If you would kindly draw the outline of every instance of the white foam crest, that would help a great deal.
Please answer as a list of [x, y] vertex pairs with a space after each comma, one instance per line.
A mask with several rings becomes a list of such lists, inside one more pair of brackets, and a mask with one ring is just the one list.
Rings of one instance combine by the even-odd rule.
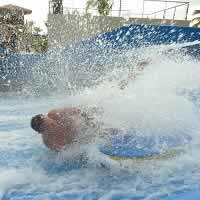
[[0, 187], [0, 199], [2, 196], [8, 189], [16, 187], [19, 185], [29, 184], [31, 183], [36, 184], [40, 184], [41, 187], [44, 183], [44, 185], [50, 182], [50, 179], [46, 176], [44, 172], [40, 171], [36, 171], [30, 168], [26, 168], [18, 169], [12, 168], [14, 169], [1, 168], [1, 172]]
[[[97, 178], [102, 176], [102, 180], [108, 178], [106, 174], [119, 178], [122, 169], [130, 171], [127, 177], [131, 176], [131, 187], [127, 184], [127, 180], [120, 182], [117, 186], [113, 180], [113, 187], [110, 186], [110, 194], [103, 196], [108, 199], [119, 194], [123, 194], [123, 190], [130, 193], [130, 197], [134, 195], [136, 191], [142, 194], [151, 191], [151, 187], [155, 187], [159, 186], [159, 191], [153, 190], [152, 195], [149, 199], [157, 198], [161, 195], [180, 190], [185, 187], [189, 188], [192, 183], [198, 183], [200, 179], [199, 170], [199, 141], [198, 136], [200, 132], [199, 117], [198, 109], [189, 97], [191, 91], [200, 89], [200, 73], [199, 63], [179, 57], [172, 61], [159, 53], [158, 57], [156, 51], [147, 49], [142, 55], [142, 59], [151, 57], [151, 62], [137, 78], [129, 83], [125, 89], [121, 90], [119, 86], [120, 81], [126, 79], [130, 70], [126, 68], [115, 68], [102, 78], [100, 83], [97, 86], [89, 87], [73, 96], [69, 96], [63, 95], [54, 97], [53, 100], [49, 97], [27, 101], [28, 103], [24, 105], [16, 105], [15, 109], [24, 110], [30, 109], [33, 114], [37, 114], [60, 105], [73, 106], [96, 106], [102, 108], [104, 113], [97, 119], [104, 122], [104, 126], [113, 128], [128, 129], [132, 128], [141, 134], [189, 134], [193, 136], [197, 136], [197, 144], [186, 147], [182, 153], [168, 159], [147, 160], [139, 161], [129, 160], [120, 162], [112, 160], [98, 151], [98, 144], [102, 142], [97, 138], [94, 144], [79, 145], [71, 147], [66, 147], [66, 150], [56, 155], [53, 153], [41, 152], [42, 156], [39, 158], [42, 162], [49, 161], [50, 165], [58, 164], [64, 162], [74, 159], [86, 159], [87, 165], [85, 169], [67, 171], [62, 172], [62, 175], [57, 174], [51, 174], [40, 166], [40, 162], [35, 161], [36, 158], [28, 160], [30, 165], [27, 169], [21, 166], [17, 169], [13, 168], [6, 168], [1, 167], [0, 192], [0, 196], [10, 188], [16, 188], [20, 185], [31, 185], [29, 189], [35, 191], [55, 192], [60, 191], [80, 191], [83, 187], [93, 189], [96, 191], [99, 189]], [[34, 134], [28, 129], [10, 131], [9, 135], [8, 132], [1, 132], [0, 138], [1, 142], [0, 150], [9, 151], [27, 150], [29, 145], [35, 152], [38, 146], [43, 146], [40, 136]], [[26, 123], [30, 114], [16, 116], [16, 113], [10, 112], [10, 121], [16, 122], [17, 117]], [[18, 101], [13, 100], [8, 106], [1, 106], [3, 114], [6, 110], [12, 111], [13, 107]], [[171, 182], [184, 179], [185, 184], [172, 188], [174, 186]], [[130, 59], [130, 68], [135, 69], [136, 65], [134, 59]], [[95, 168], [112, 169], [107, 173], [103, 174], [102, 170], [93, 170]], [[6, 115], [2, 114], [0, 118], [5, 122]], [[118, 187], [121, 188], [119, 192], [114, 189]], [[127, 52], [131, 56], [135, 52]]]
[[[191, 134], [192, 132], [197, 133], [200, 129], [199, 122], [199, 118], [196, 112], [197, 109], [194, 104], [186, 96], [182, 95], [182, 91], [191, 91], [200, 88], [200, 69], [197, 63], [190, 61], [177, 62], [172, 60], [168, 60], [160, 58], [151, 62], [139, 76], [134, 80], [130, 80], [128, 85], [124, 90], [120, 90], [119, 83], [122, 80], [126, 77], [128, 77], [127, 70], [123, 72], [119, 70], [113, 71], [115, 78], [114, 80], [106, 79], [101, 84], [94, 88], [88, 88], [80, 94], [71, 97], [67, 99], [68, 105], [78, 105], [95, 106], [103, 108], [104, 113], [101, 119], [105, 124], [107, 126], [119, 128], [127, 128], [125, 129], [133, 128], [144, 134], [154, 133], [155, 134], [172, 134], [181, 133]], [[136, 67], [131, 63], [132, 67]], [[115, 75], [119, 72], [118, 76]], [[121, 74], [121, 80], [119, 78]]]

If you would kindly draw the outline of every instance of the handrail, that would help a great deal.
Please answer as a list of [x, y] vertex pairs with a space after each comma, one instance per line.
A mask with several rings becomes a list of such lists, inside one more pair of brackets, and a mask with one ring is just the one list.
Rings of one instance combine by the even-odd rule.
[[167, 0], [143, 0], [145, 1], [149, 1], [160, 2], [173, 3], [181, 3], [188, 4], [190, 3], [185, 1], [181, 1]]
[[[82, 10], [85, 11], [85, 8], [78, 8], [64, 7], [64, 13], [66, 9], [67, 10], [73, 10], [71, 11], [75, 10], [74, 11], [78, 10]], [[112, 9], [111, 12], [111, 13], [114, 12], [118, 12], [120, 11], [116, 9]], [[131, 14], [136, 15], [140, 15], [141, 17], [141, 13], [135, 13], [131, 12]], [[89, 10], [94, 11], [98, 11], [98, 9], [90, 9], [92, 8], [88, 9]], [[130, 12], [130, 10], [120, 10], [123, 12]], [[144, 14], [147, 15], [149, 14]]]
[[185, 4], [181, 4], [181, 5], [170, 7], [166, 9], [161, 10], [150, 13], [146, 14], [147, 15], [151, 15], [159, 13], [165, 11], [175, 8], [180, 7]]
[[[174, 0], [176, 1], [172, 0], [143, 0], [143, 12], [142, 17], [143, 15], [147, 15], [147, 16], [163, 12], [163, 19], [165, 19], [166, 11], [174, 9], [173, 17], [172, 19], [174, 20], [176, 13], [176, 8], [183, 6], [187, 6], [185, 16], [185, 20], [187, 20], [188, 16], [188, 14], [190, 2], [178, 1]], [[146, 14], [144, 14], [145, 8], [144, 9], [144, 4], [145, 2], [149, 2], [151, 1], [155, 2], [170, 3], [179, 3], [179, 5], [174, 6], [167, 8], [161, 10]]]
[[[174, 21], [176, 16], [177, 10], [177, 8], [184, 6], [187, 6], [186, 9], [184, 20], [188, 21], [187, 20], [189, 7], [190, 3], [188, 1], [184, 2], [185, 1], [171, 0], [143, 0], [143, 8], [142, 13], [134, 13], [130, 10], [124, 10], [120, 8], [121, 10], [116, 9], [112, 9], [109, 15], [109, 16], [130, 17], [136, 16], [140, 16], [143, 18], [148, 18], [159, 13], [162, 13], [163, 11], [163, 16], [158, 18], [161, 19], [166, 19], [166, 12], [170, 10], [173, 10], [172, 17], [168, 18], [171, 19]], [[172, 6], [164, 9], [153, 12], [147, 13], [145, 13], [145, 8], [144, 3], [149, 1], [150, 2], [172, 3], [180, 4], [178, 5]], [[68, 12], [66, 11], [75, 11], [79, 12], [83, 14], [87, 14], [85, 12], [85, 8], [69, 8], [64, 7], [63, 12], [64, 14]], [[98, 10], [96, 9], [90, 9], [87, 11], [91, 11], [91, 13], [92, 15], [98, 14]], [[121, 13], [120, 14], [120, 15], [117, 14]], [[95, 11], [95, 14], [94, 13]]]

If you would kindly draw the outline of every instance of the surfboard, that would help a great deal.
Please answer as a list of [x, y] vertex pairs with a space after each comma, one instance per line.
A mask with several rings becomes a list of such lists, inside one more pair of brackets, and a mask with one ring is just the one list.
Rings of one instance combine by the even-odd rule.
[[141, 135], [131, 134], [130, 132], [127, 134], [117, 134], [113, 135], [107, 139], [104, 144], [100, 146], [100, 150], [103, 154], [107, 155], [113, 159], [117, 160], [130, 159], [147, 159], [156, 158], [162, 156], [168, 156], [174, 154], [182, 147], [191, 142], [192, 138], [191, 136], [184, 134], [176, 135]]

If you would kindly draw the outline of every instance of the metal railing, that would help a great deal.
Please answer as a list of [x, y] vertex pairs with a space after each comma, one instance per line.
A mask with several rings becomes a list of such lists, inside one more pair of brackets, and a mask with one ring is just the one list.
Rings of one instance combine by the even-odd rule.
[[[182, 12], [184, 16], [180, 17], [183, 21], [188, 19], [188, 15], [189, 7], [190, 3], [189, 2], [173, 0], [143, 0], [142, 11], [141, 13], [134, 13], [132, 10], [122, 9], [123, 5], [122, 4], [122, 0], [120, 0], [119, 9], [112, 9], [109, 14], [109, 16], [123, 17], [126, 18], [142, 18], [165, 19], [169, 19], [174, 21], [177, 15], [177, 12], [179, 8], [185, 8], [185, 12]], [[62, 13], [64, 14], [73, 13], [83, 15], [87, 14], [86, 13], [86, 8], [79, 8], [63, 7]], [[166, 7], [160, 10], [146, 12], [146, 8], [145, 6], [147, 2], [151, 2], [153, 4], [159, 3], [165, 6]], [[89, 9], [88, 12], [92, 15], [98, 16], [98, 10], [96, 9]], [[169, 15], [170, 11], [171, 13], [170, 18]], [[55, 1], [55, 0], [51, 0], [51, 1]], [[56, 1], [60, 1], [58, 0], [56, 0]], [[170, 6], [167, 5], [171, 4], [170, 5]]]
[[[109, 14], [108, 16], [124, 17], [131, 17], [135, 16], [139, 17], [140, 16], [141, 18], [142, 14], [141, 13], [139, 14], [140, 13], [135, 13], [130, 10], [120, 10], [120, 11], [116, 9], [112, 9]], [[85, 15], [86, 13], [86, 9], [84, 8], [74, 8], [64, 7], [63, 9], [63, 13], [65, 14], [72, 13], [76, 13], [81, 15]], [[99, 14], [97, 9], [88, 9], [88, 14], [95, 15], [97, 15], [98, 17]], [[119, 16], [119, 12], [121, 13], [120, 16]]]
[[[166, 19], [167, 10], [168, 11], [173, 11], [171, 20], [172, 18], [174, 21], [176, 14], [177, 8], [182, 7], [186, 7], [185, 16], [184, 15], [184, 20], [187, 20], [188, 19], [188, 15], [189, 7], [190, 3], [188, 2], [177, 1], [169, 0], [143, 0], [143, 9], [142, 16], [144, 16], [144, 15], [149, 17], [152, 16], [155, 18], [156, 18], [156, 14], [162, 14], [162, 19]], [[150, 2], [165, 3], [166, 8], [164, 9], [153, 12], [146, 14], [145, 13], [145, 2]], [[178, 4], [178, 5], [167, 7], [167, 3], [174, 4]]]

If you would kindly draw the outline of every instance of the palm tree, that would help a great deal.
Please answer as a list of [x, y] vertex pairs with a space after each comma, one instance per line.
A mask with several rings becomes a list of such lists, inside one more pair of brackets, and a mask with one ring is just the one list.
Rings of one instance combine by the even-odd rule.
[[200, 10], [195, 10], [193, 13], [194, 18], [192, 19], [190, 25], [193, 27], [200, 28], [200, 16], [197, 15], [200, 14]]
[[109, 15], [110, 12], [112, 8], [112, 1], [110, 0], [87, 0], [86, 7], [86, 11], [87, 13], [89, 9], [92, 8], [97, 8], [99, 14], [103, 16], [105, 16]]
[[200, 14], [200, 10], [195, 10], [193, 13], [193, 15]]

